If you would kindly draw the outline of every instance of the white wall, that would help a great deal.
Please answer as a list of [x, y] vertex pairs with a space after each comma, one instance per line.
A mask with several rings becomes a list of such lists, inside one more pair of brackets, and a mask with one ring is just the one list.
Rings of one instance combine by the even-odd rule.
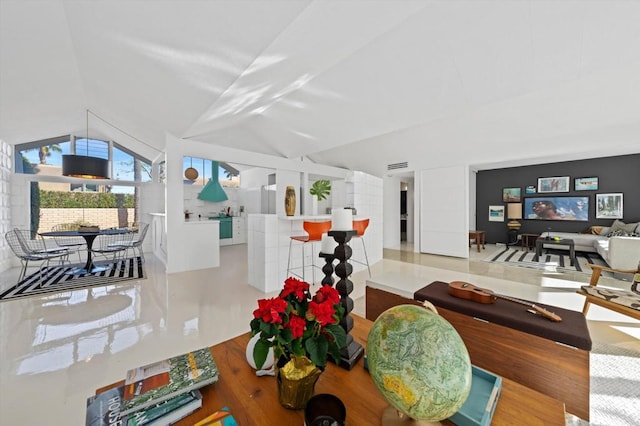
[[400, 219], [400, 193], [402, 178], [398, 176], [388, 176], [383, 179], [383, 191], [384, 195], [383, 212], [384, 222], [383, 226], [384, 232], [384, 240], [383, 242], [384, 248], [399, 249], [401, 244]]
[[0, 272], [7, 270], [16, 262], [15, 258], [8, 245], [4, 236], [11, 228], [11, 175], [13, 167], [13, 147], [0, 139], [0, 235]]
[[414, 213], [415, 197], [415, 179], [412, 177], [407, 179], [402, 179], [408, 183], [407, 190], [407, 243], [414, 243], [414, 229], [415, 225], [416, 217]]
[[469, 168], [469, 173], [469, 229], [477, 230], [476, 214], [477, 216], [476, 205], [476, 186], [477, 170]]

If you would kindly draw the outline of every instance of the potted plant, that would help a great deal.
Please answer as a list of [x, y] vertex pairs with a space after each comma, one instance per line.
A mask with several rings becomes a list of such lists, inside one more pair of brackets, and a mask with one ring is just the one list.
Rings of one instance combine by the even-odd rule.
[[317, 216], [318, 212], [318, 201], [325, 200], [330, 193], [331, 189], [331, 182], [328, 180], [316, 180], [312, 185], [309, 191], [312, 196], [312, 214]]
[[309, 290], [309, 284], [291, 277], [285, 280], [284, 288], [277, 297], [258, 300], [258, 307], [253, 314], [254, 318], [250, 323], [252, 337], [256, 335], [260, 336], [253, 349], [254, 362], [258, 370], [262, 368], [270, 348], [273, 348], [280, 403], [287, 408], [298, 409], [303, 408], [307, 401], [313, 394], [314, 385], [326, 364], [329, 355], [338, 363], [341, 349], [346, 347], [346, 332], [340, 324], [344, 314], [344, 309], [340, 302], [340, 296], [335, 288], [325, 285], [318, 289], [313, 298]]
[[330, 180], [316, 180], [312, 185], [310, 189], [310, 194], [316, 197], [318, 201], [325, 200], [330, 193], [331, 189], [331, 184]]

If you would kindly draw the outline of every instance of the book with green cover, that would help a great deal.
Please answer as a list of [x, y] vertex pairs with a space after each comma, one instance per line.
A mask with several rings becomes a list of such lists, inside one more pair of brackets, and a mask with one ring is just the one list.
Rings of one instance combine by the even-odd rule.
[[[180, 395], [213, 383], [218, 380], [218, 368], [208, 347], [164, 360], [128, 371], [124, 386], [126, 394], [130, 393], [133, 385], [133, 395], [129, 395], [129, 399], [125, 398], [122, 405], [120, 414], [123, 416]], [[151, 386], [148, 390], [143, 391], [144, 386], [137, 390], [141, 370], [149, 372], [156, 371], [160, 374], [166, 374], [166, 362], [169, 366], [169, 378], [168, 383], [158, 386]], [[158, 383], [149, 376], [141, 379]], [[162, 368], [155, 368], [153, 364], [158, 364]], [[165, 382], [164, 378], [161, 382]]]
[[122, 426], [162, 426], [174, 423], [190, 414], [202, 406], [202, 396], [198, 389], [190, 392], [182, 394], [160, 403], [132, 413], [125, 416], [122, 420]]

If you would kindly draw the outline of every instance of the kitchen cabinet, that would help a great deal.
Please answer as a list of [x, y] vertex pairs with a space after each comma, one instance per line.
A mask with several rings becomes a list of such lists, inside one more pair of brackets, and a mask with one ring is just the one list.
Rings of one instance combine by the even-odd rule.
[[247, 242], [246, 227], [246, 221], [244, 215], [239, 217], [233, 217], [232, 224], [232, 244], [243, 244]]
[[224, 246], [234, 244], [232, 239], [233, 235], [233, 231], [232, 218], [230, 217], [220, 217], [216, 219], [219, 223], [219, 230], [220, 246]]

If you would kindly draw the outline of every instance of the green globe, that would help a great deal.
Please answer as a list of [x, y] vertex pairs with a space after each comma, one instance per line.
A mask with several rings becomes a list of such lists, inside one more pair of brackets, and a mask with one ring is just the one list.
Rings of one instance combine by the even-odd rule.
[[413, 305], [400, 305], [391, 308], [382, 313], [374, 323], [368, 335], [367, 350], [367, 360], [372, 379], [377, 387], [390, 404], [405, 415], [415, 420], [438, 421], [448, 418], [459, 410], [467, 399], [471, 387], [472, 371], [468, 352], [460, 336], [450, 323], [427, 308]]

